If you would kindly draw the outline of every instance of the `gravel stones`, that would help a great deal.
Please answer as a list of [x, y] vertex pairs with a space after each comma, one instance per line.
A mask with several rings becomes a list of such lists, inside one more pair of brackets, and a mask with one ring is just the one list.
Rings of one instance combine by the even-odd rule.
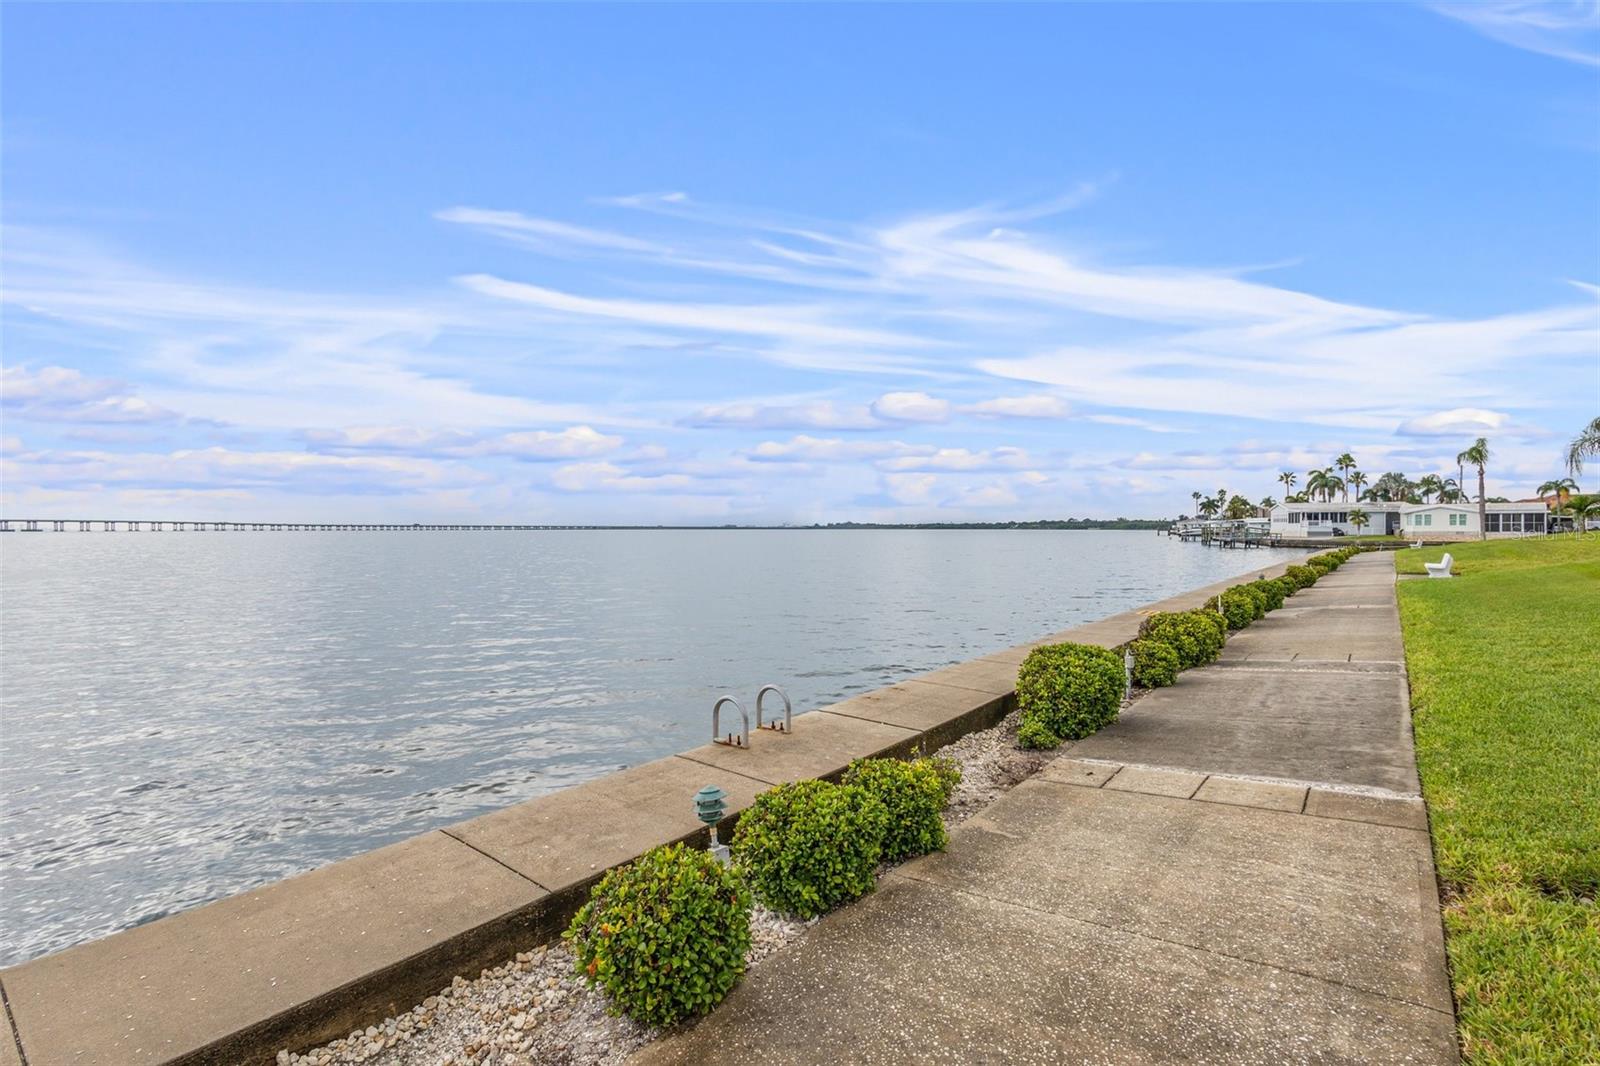
[[[627, 1018], [608, 1015], [606, 997], [574, 974], [574, 958], [563, 941], [524, 951], [497, 968], [482, 971], [474, 981], [461, 976], [410, 1011], [301, 1054], [279, 1051], [278, 1066], [617, 1066], [658, 1033]], [[964, 820], [1049, 762], [1056, 753], [1019, 750], [1015, 739], [1019, 715], [1014, 712], [993, 728], [964, 736], [936, 753], [956, 760], [963, 776], [943, 816], [949, 826]], [[815, 922], [782, 916], [758, 904], [753, 908], [748, 964], [754, 966], [803, 936]]]

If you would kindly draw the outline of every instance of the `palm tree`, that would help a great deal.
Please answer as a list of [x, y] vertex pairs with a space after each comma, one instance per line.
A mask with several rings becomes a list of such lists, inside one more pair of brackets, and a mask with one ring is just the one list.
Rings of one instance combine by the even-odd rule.
[[1220, 506], [1214, 498], [1203, 498], [1197, 507], [1201, 515], [1208, 519], [1214, 518], [1217, 513], [1220, 509]]
[[1297, 476], [1294, 471], [1283, 470], [1278, 477], [1277, 480], [1283, 484], [1285, 489], [1286, 501], [1297, 479]]
[[1578, 484], [1570, 477], [1548, 480], [1539, 486], [1537, 492], [1541, 497], [1549, 495], [1556, 497], [1555, 502], [1556, 510], [1565, 505], [1568, 496], [1579, 489]]
[[1331, 469], [1313, 469], [1307, 473], [1306, 488], [1308, 493], [1325, 501], [1331, 499], [1336, 479], [1332, 475]]
[[1583, 533], [1589, 516], [1600, 516], [1600, 494], [1587, 494], [1575, 493], [1568, 497], [1564, 505], [1555, 509], [1557, 514], [1571, 517], [1574, 534]]
[[1358, 470], [1351, 470], [1347, 477], [1347, 481], [1351, 487], [1355, 490], [1358, 503], [1361, 498], [1361, 486], [1368, 482], [1368, 477], [1362, 472]]
[[1461, 493], [1458, 481], [1446, 477], [1442, 479], [1439, 493], [1441, 502], [1453, 502], [1460, 499]]
[[1577, 500], [1576, 496], [1568, 506], [1574, 511], [1574, 531], [1580, 533], [1587, 531], [1591, 519], [1600, 519], [1600, 496], [1589, 497], [1582, 507], [1577, 506]]
[[1459, 453], [1457, 457], [1458, 464], [1476, 466], [1478, 473], [1478, 508], [1481, 540], [1487, 540], [1485, 473], [1487, 463], [1492, 456], [1486, 438], [1481, 437], [1476, 439], [1473, 445]]
[[[1342, 476], [1347, 478], [1348, 473], [1356, 467], [1356, 461], [1348, 451], [1335, 458], [1334, 465]], [[1348, 501], [1348, 490], [1345, 481], [1341, 481], [1340, 487], [1343, 491], [1343, 498]]]
[[1200, 504], [1202, 499], [1202, 495], [1198, 490], [1191, 493], [1197, 514], [1200, 510]]
[[1424, 503], [1428, 502], [1430, 496], [1437, 493], [1443, 502], [1443, 482], [1438, 475], [1430, 474], [1421, 478], [1418, 483], [1418, 487], [1423, 497]]
[[1575, 476], [1582, 474], [1584, 460], [1600, 456], [1600, 416], [1590, 422], [1571, 442], [1567, 455], [1567, 463], [1570, 473]]
[[1349, 511], [1349, 522], [1356, 527], [1359, 537], [1361, 530], [1369, 523], [1370, 518], [1367, 512], [1357, 506]]

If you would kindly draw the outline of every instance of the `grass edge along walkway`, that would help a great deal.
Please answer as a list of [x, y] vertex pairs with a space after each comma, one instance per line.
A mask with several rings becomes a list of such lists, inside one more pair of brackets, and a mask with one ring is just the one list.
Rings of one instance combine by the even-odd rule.
[[1419, 766], [1445, 902], [1444, 919], [1463, 1050], [1470, 1064], [1595, 1064], [1600, 1060], [1600, 744], [1600, 535], [1459, 544], [1395, 553], [1400, 574], [1421, 574], [1423, 564], [1450, 550], [1458, 577], [1447, 581], [1402, 581], [1398, 588]]

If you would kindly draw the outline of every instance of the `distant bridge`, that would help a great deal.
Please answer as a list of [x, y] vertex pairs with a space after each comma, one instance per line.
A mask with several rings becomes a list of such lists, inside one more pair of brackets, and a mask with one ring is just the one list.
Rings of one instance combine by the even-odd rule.
[[245, 522], [231, 521], [100, 519], [0, 519], [0, 533], [19, 532], [170, 532], [365, 532], [571, 530], [618, 528], [588, 525], [514, 524], [370, 523]]

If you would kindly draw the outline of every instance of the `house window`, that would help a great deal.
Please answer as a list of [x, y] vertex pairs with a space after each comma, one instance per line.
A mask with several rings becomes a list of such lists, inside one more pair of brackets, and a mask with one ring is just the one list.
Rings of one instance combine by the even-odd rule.
[[1467, 515], [1460, 513], [1451, 513], [1449, 516], [1449, 524], [1454, 527], [1459, 526], [1463, 527], [1467, 525]]
[[1302, 520], [1302, 512], [1290, 512], [1288, 518], [1289, 524], [1300, 524]]
[[1433, 515], [1432, 513], [1427, 513], [1420, 516], [1423, 525], [1431, 527]]

